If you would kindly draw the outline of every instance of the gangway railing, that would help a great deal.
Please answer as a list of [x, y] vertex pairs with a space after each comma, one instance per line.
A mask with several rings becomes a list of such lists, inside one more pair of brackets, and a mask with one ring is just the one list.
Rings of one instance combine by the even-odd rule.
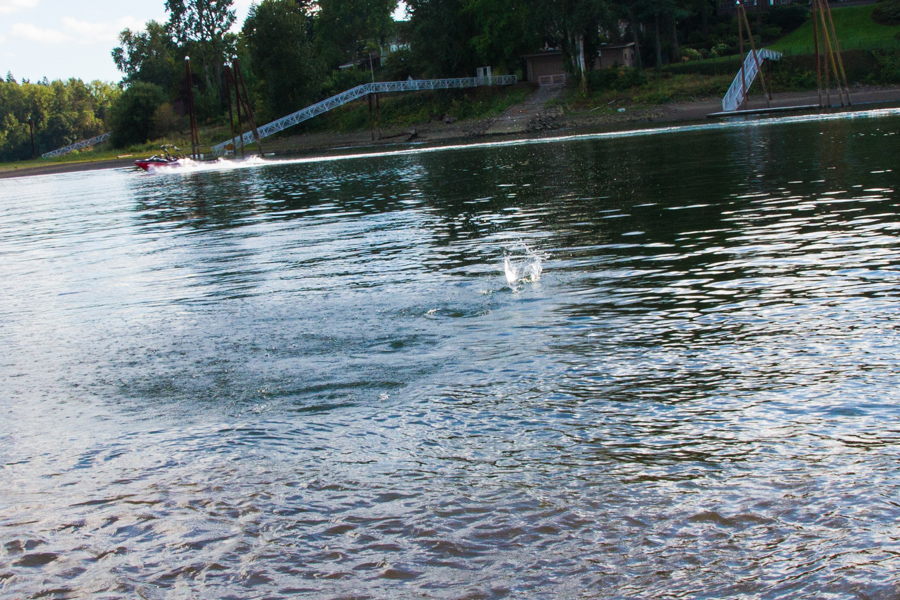
[[89, 139], [80, 141], [70, 145], [42, 154], [42, 158], [47, 158], [64, 155], [76, 150], [78, 150], [96, 145], [107, 140], [110, 136], [112, 132], [107, 132]]
[[[729, 89], [722, 101], [723, 111], [729, 112], [737, 110], [745, 101], [750, 88], [758, 73], [757, 65], [762, 63], [764, 59], [778, 60], [782, 57], [782, 53], [766, 49], [762, 49], [756, 52], [756, 58], [754, 58], [754, 51], [750, 51], [745, 58], [742, 70], [738, 72]], [[743, 73], [744, 78], [742, 83], [741, 76]]]
[[[423, 80], [414, 80], [368, 83], [355, 87], [291, 114], [261, 126], [257, 128], [260, 139], [269, 136], [328, 111], [374, 93], [382, 93], [464, 88], [497, 85], [512, 85], [518, 81], [515, 75], [494, 76], [488, 75], [479, 77]], [[235, 140], [229, 140], [212, 147], [213, 154], [221, 156]], [[257, 141], [251, 130], [240, 136], [245, 146]]]

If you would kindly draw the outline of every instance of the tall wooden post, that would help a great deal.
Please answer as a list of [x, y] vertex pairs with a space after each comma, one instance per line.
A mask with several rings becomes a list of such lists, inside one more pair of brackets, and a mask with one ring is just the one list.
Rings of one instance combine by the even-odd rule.
[[199, 161], [200, 155], [199, 133], [197, 125], [193, 92], [193, 83], [189, 57], [185, 56], [186, 74], [186, 81], [187, 87], [190, 118], [191, 140], [191, 158]]
[[243, 93], [243, 99], [245, 103], [245, 111], [252, 131], [253, 131], [259, 150], [261, 157], [264, 153], [260, 136], [256, 126], [252, 110], [250, 106], [249, 97], [238, 59], [234, 56], [233, 63], [234, 71]]
[[[234, 73], [233, 69], [231, 68], [235, 91], [235, 106], [237, 114], [238, 126], [238, 137], [240, 145], [241, 154], [241, 158], [245, 158], [245, 148], [243, 134], [244, 133], [242, 115], [241, 111], [242, 103], [240, 97], [240, 93]], [[235, 154], [237, 150], [235, 147]]]
[[740, 22], [740, 15], [743, 10], [743, 6], [741, 0], [737, 0], [736, 4], [737, 6], [739, 25], [739, 54], [741, 61], [741, 81], [742, 97], [741, 106], [746, 109], [747, 93], [745, 71], [744, 47], [743, 28]]
[[377, 136], [380, 141], [381, 138], [381, 121], [380, 100], [379, 95], [375, 93], [376, 114], [377, 128]]
[[771, 107], [771, 96], [769, 93], [761, 67], [759, 60], [759, 56], [756, 50], [755, 44], [750, 27], [748, 19], [745, 11], [742, 6], [740, 13], [747, 30], [751, 46], [751, 51], [753, 54], [758, 77], [759, 77], [766, 99], [767, 107]]
[[237, 155], [237, 145], [232, 107], [232, 103], [231, 90], [233, 86], [233, 79], [230, 67], [226, 66], [224, 68], [226, 94], [228, 106], [229, 124], [231, 133], [232, 147], [232, 151], [235, 156]]
[[369, 116], [370, 124], [371, 140], [374, 141], [375, 139], [375, 127], [373, 115], [373, 99], [372, 94], [368, 94], [368, 100]]
[[[826, 21], [825, 10], [820, 6], [819, 14], [822, 25], [828, 57], [830, 63], [834, 72], [839, 94], [841, 107], [845, 106], [842, 86], [838, 72], [837, 64], [834, 56], [832, 44]], [[826, 83], [830, 86], [828, 79], [828, 68], [826, 63]], [[820, 4], [825, 2], [825, 0], [820, 0]]]
[[817, 91], [818, 89], [819, 107], [823, 108], [822, 93], [821, 68], [821, 59], [819, 39], [817, 12], [817, 0], [812, 0], [811, 2], [814, 40], [816, 63]]
[[835, 52], [841, 75], [842, 75], [847, 96], [847, 101], [848, 107], [852, 105], [850, 97], [850, 89], [844, 68], [838, 39], [834, 24], [833, 19], [828, 0], [822, 0], [827, 14], [829, 23], [834, 39]]

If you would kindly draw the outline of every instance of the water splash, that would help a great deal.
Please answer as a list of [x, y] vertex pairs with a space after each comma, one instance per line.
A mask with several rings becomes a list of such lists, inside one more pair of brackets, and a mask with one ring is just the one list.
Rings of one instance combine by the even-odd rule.
[[243, 159], [232, 159], [220, 158], [210, 161], [195, 161], [189, 158], [182, 159], [177, 166], [172, 166], [169, 165], [157, 168], [152, 165], [146, 172], [151, 175], [183, 175], [187, 173], [205, 172], [212, 171], [226, 171], [251, 167], [255, 167], [269, 164], [274, 161], [268, 161], [258, 156], [254, 155]]
[[507, 282], [511, 288], [518, 289], [519, 284], [536, 282], [540, 279], [542, 272], [542, 260], [548, 257], [531, 250], [526, 244], [521, 244], [505, 251], [503, 267]]

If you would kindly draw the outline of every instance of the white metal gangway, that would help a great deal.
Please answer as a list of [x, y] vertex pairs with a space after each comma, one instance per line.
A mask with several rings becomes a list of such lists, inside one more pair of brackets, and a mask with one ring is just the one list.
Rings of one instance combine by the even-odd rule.
[[[744, 104], [751, 85], [758, 74], [757, 64], [761, 65], [763, 60], [767, 59], [774, 60], [779, 60], [782, 56], [782, 53], [766, 49], [762, 49], [757, 52], [754, 58], [754, 51], [750, 51], [745, 58], [742, 70], [738, 72], [722, 102], [723, 110], [727, 112], [735, 111]], [[744, 78], [742, 83], [742, 73]]]
[[73, 151], [93, 146], [107, 140], [112, 133], [108, 132], [86, 140], [80, 141], [70, 145], [42, 154], [42, 158], [47, 158], [64, 155]]
[[[374, 93], [380, 93], [462, 88], [497, 85], [511, 85], [517, 82], [516, 75], [491, 76], [488, 69], [487, 75], [468, 78], [396, 81], [392, 82], [378, 82], [361, 85], [329, 98], [296, 112], [256, 128], [261, 139], [307, 120], [325, 112]], [[221, 156], [226, 153], [227, 147], [234, 143], [232, 139], [212, 147], [213, 154]], [[252, 131], [247, 131], [241, 138], [245, 146], [257, 140]]]

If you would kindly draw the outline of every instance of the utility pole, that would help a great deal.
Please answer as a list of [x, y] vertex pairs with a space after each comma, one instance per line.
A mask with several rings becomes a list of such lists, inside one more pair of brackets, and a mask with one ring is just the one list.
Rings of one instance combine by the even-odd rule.
[[28, 121], [30, 128], [31, 140], [33, 160], [36, 160], [36, 151], [34, 139], [34, 121], [33, 116], [29, 115]]

